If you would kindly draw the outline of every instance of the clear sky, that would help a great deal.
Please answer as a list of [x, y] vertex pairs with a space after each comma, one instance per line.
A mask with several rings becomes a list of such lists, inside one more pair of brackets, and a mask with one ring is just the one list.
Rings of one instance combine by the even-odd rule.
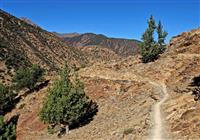
[[54, 31], [62, 33], [78, 32], [79, 33], [91, 32], [100, 34], [104, 34], [110, 37], [126, 38], [135, 39], [140, 39], [142, 34], [147, 26], [147, 20], [151, 14], [154, 16], [157, 21], [161, 20], [165, 29], [166, 29], [169, 34], [167, 40], [168, 40], [173, 36], [185, 31], [200, 27], [200, 0], [0, 0], [0, 8], [6, 11], [15, 16], [20, 17], [26, 17], [32, 20], [32, 21], [48, 31]]

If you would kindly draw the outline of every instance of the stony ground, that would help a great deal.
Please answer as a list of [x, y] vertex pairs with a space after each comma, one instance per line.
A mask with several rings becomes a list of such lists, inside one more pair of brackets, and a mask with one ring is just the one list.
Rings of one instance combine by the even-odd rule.
[[[200, 130], [200, 102], [195, 102], [188, 88], [188, 86], [192, 78], [200, 74], [200, 30], [194, 30], [194, 31], [180, 35], [172, 40], [166, 53], [162, 55], [160, 59], [154, 62], [146, 64], [142, 64], [137, 56], [118, 61], [97, 63], [89, 67], [80, 70], [79, 74], [82, 80], [84, 81], [87, 95], [98, 103], [99, 107], [98, 113], [90, 123], [77, 129], [71, 130], [69, 134], [60, 139], [78, 139], [83, 140], [98, 139], [102, 140], [106, 139], [115, 140], [130, 139], [136, 140], [147, 139], [151, 136], [154, 125], [153, 122], [153, 107], [163, 96], [161, 93], [159, 88], [152, 83], [161, 83], [165, 84], [169, 97], [161, 106], [161, 113], [163, 117], [164, 125], [164, 134], [171, 139], [200, 139], [200, 134], [198, 133]], [[54, 135], [47, 134], [46, 125], [39, 121], [37, 114], [42, 105], [42, 100], [46, 95], [47, 91], [44, 89], [36, 93], [32, 94], [25, 97], [23, 109], [20, 109], [19, 104], [12, 112], [7, 115], [17, 113], [21, 114], [19, 120], [17, 130], [17, 135], [19, 140], [36, 139], [44, 139], [53, 140], [58, 138]]]

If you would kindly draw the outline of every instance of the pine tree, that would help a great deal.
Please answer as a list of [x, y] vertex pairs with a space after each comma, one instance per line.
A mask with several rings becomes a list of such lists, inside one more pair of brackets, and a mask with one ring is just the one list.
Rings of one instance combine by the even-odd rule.
[[45, 103], [40, 113], [40, 118], [45, 122], [51, 124], [60, 125], [58, 124], [63, 124], [68, 126], [80, 123], [80, 121], [87, 112], [90, 102], [89, 98], [85, 95], [84, 88], [84, 86], [76, 77], [74, 82], [71, 82], [69, 74], [70, 74], [69, 67], [68, 69], [67, 64], [60, 73], [60, 79], [56, 81], [51, 89], [49, 89], [49, 94]]
[[[155, 60], [158, 59], [159, 55], [160, 54], [164, 52], [165, 48], [164, 41], [167, 34], [165, 31], [163, 33], [161, 22], [159, 22], [158, 28], [156, 25], [155, 21], [152, 15], [148, 21], [148, 27], [144, 33], [143, 32], [142, 39], [143, 41], [140, 46], [140, 51], [142, 58], [141, 58], [144, 63], [147, 63]], [[154, 32], [156, 28], [157, 28], [158, 38], [158, 42], [157, 43], [154, 39]]]
[[159, 21], [157, 28], [158, 40], [159, 52], [162, 53], [165, 51], [166, 47], [165, 42], [164, 42], [166, 37], [168, 33], [165, 31], [163, 31], [163, 27], [161, 23], [161, 21]]
[[154, 32], [156, 28], [155, 20], [154, 20], [153, 16], [151, 16], [148, 22], [148, 27], [142, 36], [143, 43], [141, 45], [140, 50], [142, 57], [142, 61], [145, 63], [155, 60], [157, 57], [157, 48], [156, 43], [154, 39]]

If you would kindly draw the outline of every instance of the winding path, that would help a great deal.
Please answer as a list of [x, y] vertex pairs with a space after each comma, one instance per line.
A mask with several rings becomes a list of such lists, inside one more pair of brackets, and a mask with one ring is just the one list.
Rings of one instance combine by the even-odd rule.
[[[121, 75], [117, 73], [112, 74], [114, 75], [109, 75], [107, 74], [101, 75], [100, 72], [99, 73], [91, 76], [92, 75], [88, 75], [89, 77], [93, 77], [105, 79], [110, 80], [121, 80], [134, 81], [138, 81], [147, 82], [157, 89], [158, 89], [161, 97], [161, 99], [153, 105], [153, 109], [152, 116], [153, 128], [149, 131], [151, 132], [147, 138], [147, 140], [162, 140], [167, 139], [165, 135], [164, 137], [164, 134], [167, 134], [165, 127], [163, 123], [163, 117], [161, 111], [161, 107], [163, 103], [167, 100], [169, 96], [167, 90], [167, 88], [164, 82], [158, 81], [154, 82], [156, 81], [150, 79], [146, 77], [146, 78], [140, 75], [136, 74], [133, 73], [135, 72], [127, 72], [123, 73], [123, 76], [119, 76]], [[200, 54], [186, 54], [182, 53], [184, 54], [179, 54], [175, 56], [181, 58], [187, 58], [192, 59], [195, 57], [200, 57]]]
[[152, 110], [154, 110], [153, 115], [154, 126], [151, 138], [151, 140], [161, 140], [165, 139], [163, 137], [163, 131], [164, 131], [162, 118], [161, 111], [161, 106], [165, 101], [166, 99], [167, 101], [168, 96], [167, 89], [165, 84], [158, 84], [153, 82], [153, 84], [151, 81], [151, 83], [159, 88], [164, 96], [163, 97], [161, 100], [154, 105], [154, 109]]
[[[153, 81], [148, 78], [144, 78], [138, 75], [131, 75], [135, 78], [132, 78], [136, 81], [140, 81], [147, 82], [152, 85], [160, 91], [160, 96], [162, 97], [160, 101], [156, 103], [153, 107], [153, 116], [152, 120], [154, 125], [153, 129], [151, 130], [151, 134], [147, 137], [149, 137], [148, 140], [163, 140], [163, 132], [165, 132], [164, 130], [162, 118], [161, 111], [161, 106], [167, 99], [169, 95], [168, 96], [166, 85], [164, 83], [160, 83], [156, 82]], [[104, 75], [99, 75], [95, 77], [111, 80], [117, 80], [120, 78], [118, 77], [108, 77]], [[126, 79], [129, 81], [133, 81], [129, 79], [130, 80]], [[89, 76], [92, 77], [94, 76]]]

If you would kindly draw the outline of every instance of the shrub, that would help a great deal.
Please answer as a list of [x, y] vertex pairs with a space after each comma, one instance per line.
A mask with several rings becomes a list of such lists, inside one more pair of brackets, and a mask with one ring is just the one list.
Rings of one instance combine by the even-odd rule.
[[84, 117], [87, 113], [89, 107], [90, 107], [91, 103], [88, 97], [85, 95], [84, 88], [83, 84], [76, 77], [73, 83], [70, 79], [69, 76], [70, 71], [67, 66], [67, 64], [61, 72], [60, 71], [60, 76], [59, 80], [55, 81], [52, 88], [50, 89], [49, 90], [49, 94], [45, 103], [40, 113], [40, 119], [46, 123], [47, 123], [55, 125], [63, 124], [69, 126], [76, 125], [74, 124], [79, 124]]
[[11, 121], [7, 123], [4, 122], [4, 120], [3, 116], [0, 116], [0, 140], [15, 140], [16, 138], [16, 121]]
[[193, 78], [191, 83], [190, 85], [191, 91], [192, 89], [192, 93], [194, 96], [194, 100], [196, 101], [200, 100], [200, 75], [198, 76], [197, 76]]
[[1, 83], [0, 84], [0, 115], [5, 113], [6, 109], [10, 108], [12, 105], [12, 101], [15, 96], [15, 95], [9, 87], [5, 86]]
[[15, 75], [13, 80], [14, 86], [16, 89], [21, 89], [26, 87], [27, 88], [31, 90], [35, 87], [36, 83], [41, 80], [44, 72], [44, 70], [39, 67], [40, 66], [34, 65], [30, 68], [20, 68], [16, 73], [16, 75]]
[[127, 135], [133, 132], [135, 130], [132, 128], [127, 128], [129, 129], [125, 129], [123, 133], [125, 135]]

